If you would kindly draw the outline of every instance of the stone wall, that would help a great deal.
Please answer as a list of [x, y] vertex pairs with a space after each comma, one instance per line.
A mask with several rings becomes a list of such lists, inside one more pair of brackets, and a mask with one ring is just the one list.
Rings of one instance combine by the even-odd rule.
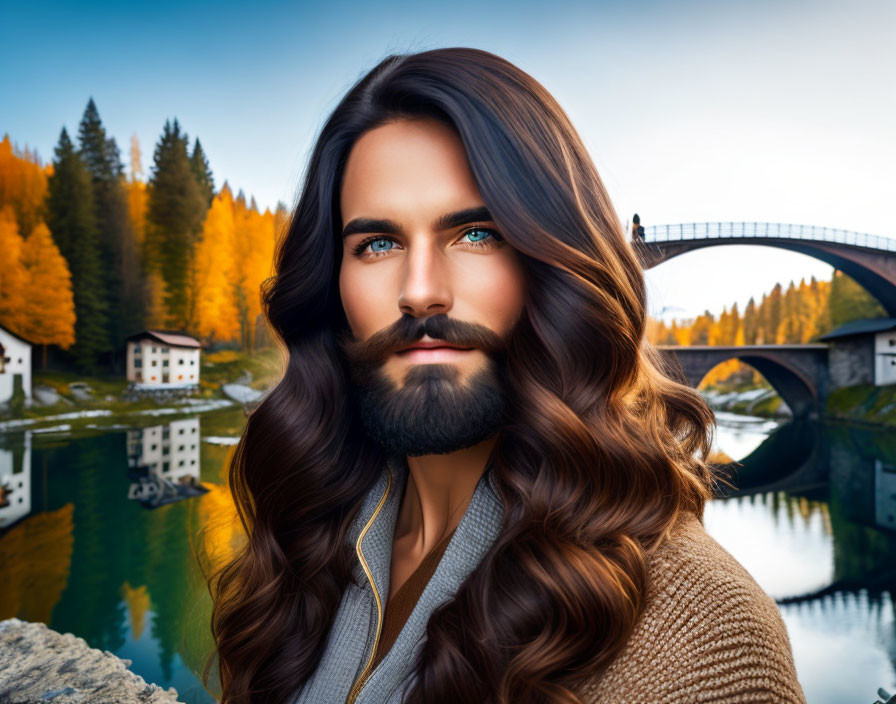
[[828, 361], [829, 371], [829, 391], [848, 386], [874, 383], [874, 357], [873, 336], [833, 339], [829, 341]]

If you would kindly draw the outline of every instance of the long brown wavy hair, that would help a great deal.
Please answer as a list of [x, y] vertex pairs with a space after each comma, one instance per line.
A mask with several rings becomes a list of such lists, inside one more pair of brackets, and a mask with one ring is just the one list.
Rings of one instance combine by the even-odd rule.
[[355, 557], [344, 539], [362, 501], [384, 467], [385, 453], [365, 435], [349, 395], [350, 375], [337, 341], [347, 325], [336, 282], [341, 260], [339, 188], [348, 153], [361, 134], [392, 119], [434, 117], [453, 127], [463, 142], [475, 183], [503, 238], [519, 251], [528, 281], [524, 312], [507, 349], [509, 420], [500, 430], [491, 457], [506, 520], [496, 541], [456, 594], [429, 617], [424, 647], [413, 665], [417, 677], [408, 702], [579, 702], [574, 689], [605, 667], [625, 644], [644, 605], [648, 553], [661, 543], [682, 511], [701, 518], [717, 477], [708, 460], [714, 426], [713, 412], [697, 392], [680, 382], [645, 338], [646, 294], [642, 268], [584, 145], [565, 113], [541, 84], [502, 57], [473, 48], [444, 48], [386, 57], [351, 88], [326, 121], [316, 141], [290, 223], [276, 250], [275, 273], [261, 288], [264, 313], [284, 352], [284, 374], [250, 415], [229, 467], [229, 485], [246, 534], [246, 543], [230, 561], [208, 578], [223, 704], [286, 703], [317, 667]]

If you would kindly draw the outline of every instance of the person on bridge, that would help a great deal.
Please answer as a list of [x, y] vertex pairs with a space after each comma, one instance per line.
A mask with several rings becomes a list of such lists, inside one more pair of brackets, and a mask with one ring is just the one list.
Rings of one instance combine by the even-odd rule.
[[640, 219], [639, 214], [635, 213], [632, 220], [632, 240], [639, 240], [644, 241], [645, 236], [645, 232], [644, 228], [640, 224]]
[[625, 702], [768, 702], [804, 704], [786, 628], [777, 606], [741, 564], [705, 531], [702, 516], [717, 477], [709, 461], [714, 415], [698, 392], [666, 376], [658, 352], [644, 340], [647, 317], [644, 274], [587, 150], [562, 108], [540, 83], [507, 60], [477, 48], [445, 48], [388, 56], [357, 82], [338, 104], [320, 131], [297, 203], [262, 295], [264, 314], [285, 350], [283, 377], [250, 414], [229, 468], [231, 492], [249, 532], [243, 547], [210, 584], [223, 704], [254, 702], [299, 704]]

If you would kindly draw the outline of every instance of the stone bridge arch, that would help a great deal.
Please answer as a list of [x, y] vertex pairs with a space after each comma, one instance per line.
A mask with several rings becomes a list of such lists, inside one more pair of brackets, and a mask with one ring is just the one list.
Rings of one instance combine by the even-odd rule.
[[679, 365], [688, 384], [696, 388], [707, 373], [720, 363], [733, 359], [737, 359], [751, 366], [761, 373], [786, 403], [796, 417], [814, 417], [819, 416], [827, 396], [827, 345], [820, 344], [796, 345], [699, 346], [657, 346], [663, 355], [672, 358], [674, 368]]

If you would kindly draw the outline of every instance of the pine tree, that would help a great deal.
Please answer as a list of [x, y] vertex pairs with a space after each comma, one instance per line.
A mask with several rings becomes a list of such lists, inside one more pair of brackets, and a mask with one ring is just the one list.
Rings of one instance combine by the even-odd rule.
[[765, 344], [775, 344], [777, 341], [777, 333], [783, 316], [782, 305], [783, 291], [779, 281], [772, 289], [764, 303], [764, 307], [767, 311], [766, 326], [764, 333]]
[[134, 229], [129, 216], [120, 152], [114, 138], [107, 136], [94, 101], [90, 98], [79, 126], [80, 154], [92, 177], [96, 220], [99, 232], [103, 286], [102, 290], [108, 312], [108, 337], [105, 349], [110, 353], [110, 362], [113, 369], [117, 366], [116, 361], [124, 351], [126, 337], [142, 328], [144, 304], [141, 266]]
[[193, 149], [190, 159], [191, 168], [195, 179], [205, 199], [207, 208], [211, 206], [215, 193], [213, 174], [210, 168], [209, 164], [198, 137], [195, 140]]
[[743, 320], [743, 324], [744, 344], [748, 345], [752, 345], [756, 344], [758, 328], [757, 308], [753, 297], [751, 296], [744, 311]]
[[106, 302], [101, 293], [103, 282], [98, 231], [96, 223], [91, 176], [68, 136], [64, 127], [56, 147], [53, 174], [49, 179], [47, 204], [48, 224], [59, 251], [67, 261], [71, 274], [76, 314], [75, 331], [75, 343], [70, 352], [70, 356], [81, 372], [94, 372], [98, 366], [98, 356], [107, 345], [108, 337], [106, 330]]
[[172, 123], [167, 120], [154, 153], [154, 162], [148, 190], [147, 230], [145, 241], [145, 250], [152, 268], [159, 273], [164, 283], [164, 302], [166, 310], [166, 326], [186, 330], [193, 328], [194, 315], [191, 309], [191, 275], [194, 252], [207, 208], [205, 198], [193, 174], [187, 151], [187, 135], [181, 132], [176, 117]]
[[143, 177], [143, 171], [140, 144], [136, 132], [131, 136], [130, 147], [130, 180], [132, 183], [138, 181]]

